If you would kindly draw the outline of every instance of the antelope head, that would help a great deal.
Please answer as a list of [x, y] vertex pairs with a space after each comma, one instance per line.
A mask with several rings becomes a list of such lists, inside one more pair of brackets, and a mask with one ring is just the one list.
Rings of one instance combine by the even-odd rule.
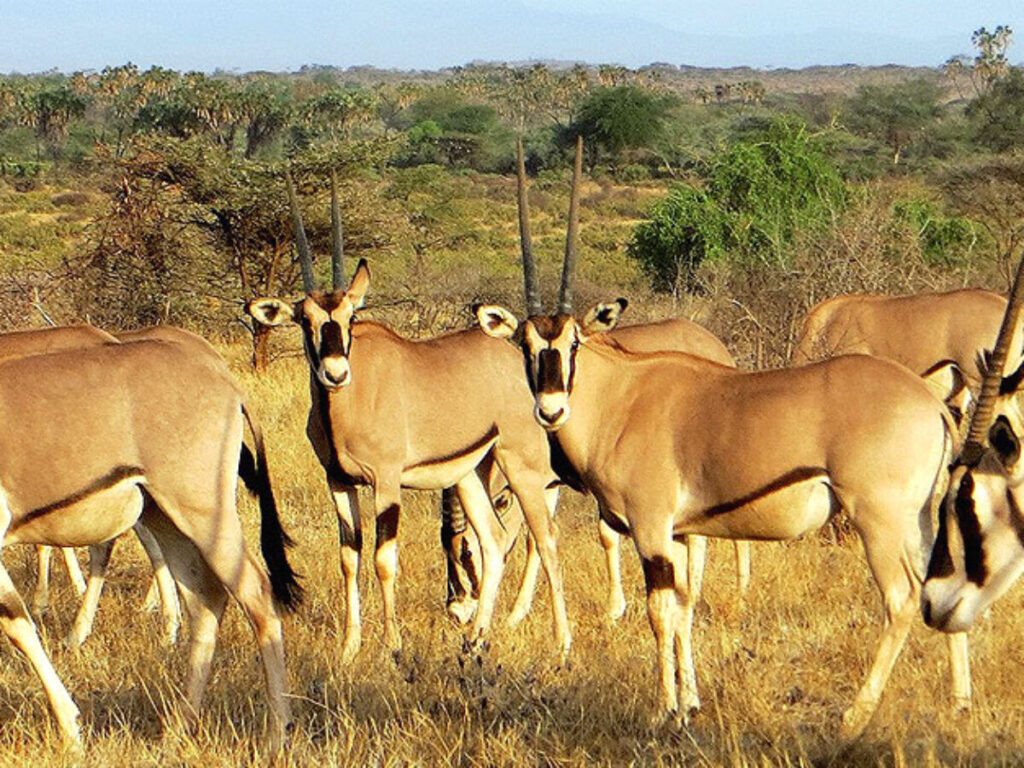
[[940, 511], [939, 525], [922, 592], [922, 610], [925, 621], [932, 627], [947, 632], [965, 631], [973, 624], [978, 614], [1008, 590], [1024, 569], [1024, 467], [1021, 462], [1022, 415], [1017, 397], [1024, 374], [1024, 366], [1006, 376], [1004, 370], [1013, 330], [1018, 327], [1024, 295], [1024, 261], [1016, 276], [1005, 316], [985, 374], [963, 453], [952, 471], [948, 494]]
[[568, 421], [571, 411], [569, 402], [576, 376], [576, 354], [589, 332], [611, 330], [627, 305], [625, 298], [606, 304], [599, 304], [588, 313], [582, 326], [572, 315], [572, 278], [576, 261], [580, 178], [582, 161], [582, 139], [578, 137], [570, 201], [569, 219], [561, 284], [557, 311], [550, 315], [543, 314], [528, 235], [525, 187], [521, 141], [519, 145], [519, 211], [528, 317], [521, 325], [511, 311], [498, 305], [481, 305], [476, 308], [477, 319], [484, 332], [493, 337], [507, 339], [520, 348], [523, 354], [529, 385], [535, 399], [534, 418], [545, 430], [556, 431]]
[[365, 259], [361, 259], [350, 283], [345, 288], [340, 226], [335, 178], [332, 174], [332, 265], [333, 285], [330, 291], [318, 289], [313, 276], [312, 261], [291, 177], [287, 175], [286, 180], [302, 274], [305, 296], [295, 301], [273, 298], [258, 298], [248, 303], [247, 312], [255, 321], [270, 327], [294, 323], [302, 328], [305, 354], [313, 374], [321, 384], [331, 390], [347, 386], [352, 380], [349, 358], [352, 342], [351, 328], [358, 310], [362, 307], [370, 282], [370, 272]]

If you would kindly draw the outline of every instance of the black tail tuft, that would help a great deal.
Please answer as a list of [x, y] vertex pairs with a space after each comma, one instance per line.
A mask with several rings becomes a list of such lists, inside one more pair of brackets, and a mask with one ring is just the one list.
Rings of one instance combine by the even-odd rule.
[[247, 445], [243, 443], [241, 449], [238, 472], [240, 478], [248, 491], [254, 496], [259, 494], [260, 490], [260, 479], [255, 457]]
[[262, 553], [267, 566], [274, 598], [279, 607], [288, 612], [295, 610], [302, 601], [303, 589], [298, 582], [300, 575], [294, 571], [287, 559], [286, 549], [295, 545], [293, 541], [284, 530], [280, 520], [271, 485], [262, 433], [244, 405], [243, 412], [253, 434], [256, 451], [255, 458], [247, 447], [243, 446], [239, 466], [239, 475], [247, 487], [258, 496], [261, 518], [260, 540]]

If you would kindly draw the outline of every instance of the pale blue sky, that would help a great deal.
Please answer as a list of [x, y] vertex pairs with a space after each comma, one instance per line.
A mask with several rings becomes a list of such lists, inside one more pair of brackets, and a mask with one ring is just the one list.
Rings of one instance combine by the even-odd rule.
[[[632, 67], [655, 61], [706, 66], [801, 66], [839, 63], [940, 65], [949, 55], [970, 51], [969, 35], [976, 27], [1008, 24], [1024, 36], [1024, 0], [862, 0], [839, 2], [704, 0], [673, 2], [666, 0], [449, 0], [386, 0], [362, 2], [167, 0], [0, 0], [0, 72], [93, 69], [130, 60], [143, 67], [156, 64], [177, 69], [290, 70], [309, 63], [431, 69], [479, 60], [555, 59], [621, 63]], [[1024, 61], [1024, 38], [1010, 51], [1012, 61]]]

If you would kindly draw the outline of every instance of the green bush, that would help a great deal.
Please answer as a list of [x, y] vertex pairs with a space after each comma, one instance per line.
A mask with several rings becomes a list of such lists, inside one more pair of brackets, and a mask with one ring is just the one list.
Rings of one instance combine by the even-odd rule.
[[785, 266], [788, 259], [788, 248], [796, 232], [821, 228], [831, 223], [835, 213], [845, 207], [848, 192], [834, 165], [806, 135], [801, 124], [781, 120], [768, 126], [759, 137], [736, 143], [712, 156], [702, 172], [703, 185], [679, 185], [650, 210], [649, 220], [636, 226], [627, 254], [639, 261], [657, 288], [664, 290], [692, 289], [695, 270], [708, 259], [729, 258]]
[[896, 202], [893, 206], [893, 216], [896, 221], [911, 227], [918, 239], [923, 259], [930, 264], [938, 266], [954, 266], [965, 262], [978, 245], [980, 234], [980, 227], [966, 217], [945, 217], [932, 201], [918, 198]]

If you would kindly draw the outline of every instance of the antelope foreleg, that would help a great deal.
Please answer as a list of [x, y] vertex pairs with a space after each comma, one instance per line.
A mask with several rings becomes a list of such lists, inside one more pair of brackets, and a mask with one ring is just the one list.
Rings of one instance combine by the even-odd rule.
[[376, 573], [381, 589], [385, 637], [385, 646], [393, 655], [401, 651], [401, 638], [398, 625], [396, 605], [396, 584], [398, 568], [398, 530], [401, 512], [400, 499], [400, 492], [399, 488], [385, 489], [378, 485], [374, 489], [376, 512], [376, 539], [374, 560]]
[[608, 595], [606, 607], [606, 618], [611, 623], [615, 623], [624, 615], [626, 608], [626, 601], [622, 585], [621, 566], [621, 546], [622, 536], [609, 526], [603, 519], [599, 519], [599, 538], [605, 554], [605, 559], [608, 582]]
[[91, 633], [103, 587], [106, 569], [112, 552], [115, 539], [89, 547], [89, 577], [84, 597], [76, 615], [73, 626], [66, 639], [67, 644], [74, 647], [81, 646]]
[[951, 677], [953, 698], [956, 709], [963, 712], [970, 710], [971, 706], [971, 683], [967, 633], [954, 633], [947, 636], [951, 662]]
[[361, 645], [361, 632], [360, 601], [358, 581], [360, 557], [362, 546], [362, 532], [357, 490], [334, 483], [329, 480], [339, 525], [340, 563], [346, 597], [344, 638], [341, 658], [342, 664], [348, 664], [356, 657]]
[[[682, 708], [680, 714], [686, 721], [701, 708], [697, 685], [692, 640], [694, 613], [701, 594], [703, 574], [706, 560], [707, 539], [701, 536], [689, 536], [686, 544], [674, 542], [674, 561], [675, 589], [682, 607], [676, 629], [676, 655], [678, 666], [678, 681], [682, 696]], [[685, 584], [681, 579], [685, 571]], [[685, 570], [680, 566], [685, 562]]]
[[678, 691], [676, 676], [676, 629], [678, 621], [679, 605], [675, 580], [675, 569], [672, 559], [664, 555], [645, 557], [641, 554], [647, 594], [648, 617], [655, 641], [658, 672], [658, 700], [652, 721], [655, 726], [677, 717], [679, 712]]
[[504, 567], [504, 557], [495, 532], [496, 520], [490, 497], [475, 470], [458, 482], [457, 489], [458, 497], [476, 534], [480, 549], [481, 571], [478, 606], [468, 639], [468, 648], [475, 650], [481, 648], [490, 630], [493, 616], [497, 593]]
[[16, 590], [5, 568], [0, 564], [0, 626], [18, 650], [23, 653], [41, 680], [52, 710], [66, 742], [77, 744], [80, 738], [78, 722], [79, 711], [53, 667], [40, 641], [34, 625], [20, 596]]

